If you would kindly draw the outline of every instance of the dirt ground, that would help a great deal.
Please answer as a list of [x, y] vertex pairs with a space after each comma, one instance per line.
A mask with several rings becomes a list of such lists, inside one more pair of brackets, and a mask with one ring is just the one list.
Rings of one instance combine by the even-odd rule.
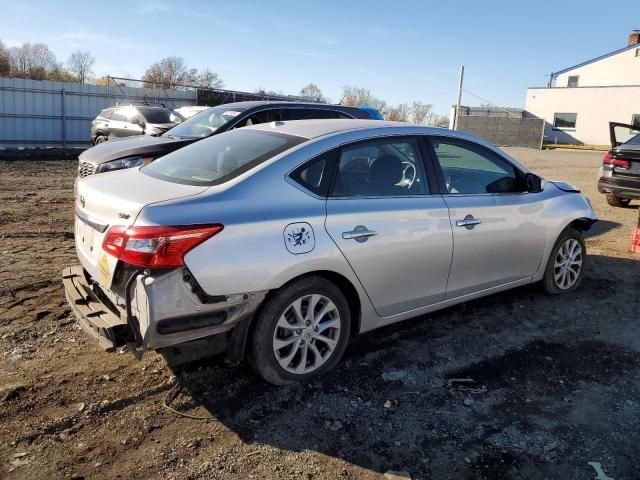
[[[514, 478], [595, 479], [598, 467], [615, 480], [640, 478], [640, 295], [640, 255], [628, 253], [630, 232], [638, 217], [637, 202], [627, 209], [609, 208], [594, 186], [602, 153], [509, 149], [510, 153], [542, 176], [576, 183], [589, 196], [601, 220], [588, 236], [589, 265], [582, 289], [564, 296], [550, 297], [531, 285], [359, 336], [352, 344], [339, 368], [314, 382], [281, 388], [265, 385], [245, 367], [226, 369], [215, 359], [192, 364], [180, 371], [171, 371], [160, 356], [152, 353], [137, 362], [129, 354], [105, 353], [79, 329], [64, 300], [60, 271], [75, 261], [72, 233], [72, 190], [76, 164], [72, 161], [0, 161], [0, 478], [337, 479], [382, 479], [388, 470], [406, 470], [413, 479], [489, 479]], [[162, 405], [179, 376], [184, 388], [170, 404], [183, 413], [211, 418], [204, 420], [183, 418]]]

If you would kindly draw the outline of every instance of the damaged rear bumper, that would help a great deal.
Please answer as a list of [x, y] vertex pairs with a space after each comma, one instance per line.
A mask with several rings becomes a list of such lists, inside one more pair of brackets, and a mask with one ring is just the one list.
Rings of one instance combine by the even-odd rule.
[[136, 355], [148, 349], [158, 350], [189, 345], [190, 350], [194, 341], [220, 335], [233, 330], [237, 325], [248, 322], [268, 292], [254, 292], [241, 294], [209, 296], [198, 290], [193, 278], [186, 269], [158, 272], [138, 272], [121, 281], [125, 287], [115, 289], [119, 294], [104, 288], [94, 281], [81, 265], [64, 269], [62, 275], [66, 298], [84, 330], [97, 340], [101, 347], [109, 351], [129, 343], [130, 349]]
[[118, 346], [124, 344], [122, 340], [126, 331], [127, 322], [111, 310], [97, 297], [90, 284], [85, 272], [81, 266], [74, 266], [63, 269], [62, 276], [66, 299], [84, 331], [96, 339], [101, 347], [108, 351], [112, 351]]

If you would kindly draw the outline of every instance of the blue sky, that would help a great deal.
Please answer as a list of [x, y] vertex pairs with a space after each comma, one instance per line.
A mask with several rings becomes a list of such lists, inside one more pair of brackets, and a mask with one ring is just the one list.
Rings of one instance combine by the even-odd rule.
[[[23, 1], [1, 0], [2, 24], [0, 39], [10, 47], [25, 42], [46, 42], [62, 61], [75, 49], [90, 49], [96, 58], [95, 73], [139, 78], [149, 64], [169, 55], [182, 56], [190, 67], [209, 68], [220, 74], [229, 89], [253, 91], [256, 87], [296, 94], [303, 85], [313, 81], [336, 102], [340, 99], [343, 84], [368, 87], [374, 94], [392, 104], [417, 100], [433, 104], [437, 112], [446, 114], [455, 99], [459, 66], [465, 64], [465, 89], [500, 106], [524, 107], [526, 87], [544, 85], [548, 73], [625, 46], [629, 32], [640, 25], [638, 15], [620, 15], [621, 11], [600, 0], [564, 1], [383, 1], [285, 0], [257, 1], [194, 1], [142, 0], [125, 2], [49, 1]], [[462, 103], [476, 105], [483, 102], [465, 93]]]

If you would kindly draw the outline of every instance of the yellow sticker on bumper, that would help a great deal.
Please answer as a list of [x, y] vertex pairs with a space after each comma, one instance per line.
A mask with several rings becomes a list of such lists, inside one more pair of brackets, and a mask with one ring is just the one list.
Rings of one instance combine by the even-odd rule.
[[108, 283], [110, 279], [111, 274], [106, 255], [103, 255], [100, 261], [98, 266], [100, 274], [101, 274], [102, 284], [106, 286]]

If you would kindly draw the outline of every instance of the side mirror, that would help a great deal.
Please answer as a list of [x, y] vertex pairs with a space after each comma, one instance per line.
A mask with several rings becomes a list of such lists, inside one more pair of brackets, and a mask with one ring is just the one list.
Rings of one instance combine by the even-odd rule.
[[537, 193], [542, 192], [544, 188], [543, 183], [543, 179], [540, 177], [532, 173], [526, 173], [526, 181], [527, 191], [530, 193]]

